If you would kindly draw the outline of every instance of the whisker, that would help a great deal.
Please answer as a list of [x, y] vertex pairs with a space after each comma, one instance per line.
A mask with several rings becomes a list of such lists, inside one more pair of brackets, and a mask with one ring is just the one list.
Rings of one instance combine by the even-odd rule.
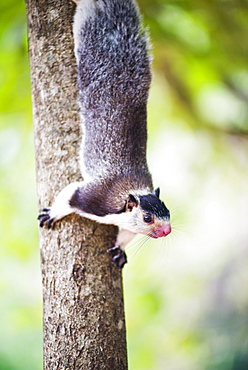
[[150, 238], [151, 237], [144, 235], [146, 236], [142, 236], [139, 240], [137, 240], [131, 244], [133, 245], [131, 245], [127, 246], [128, 253], [132, 258], [136, 256], [137, 254]]
[[159, 239], [158, 246], [157, 248], [158, 252], [156, 256], [159, 260], [160, 263], [167, 259], [168, 257], [169, 252], [171, 245], [171, 243], [172, 239], [170, 234], [169, 236]]
[[[188, 216], [185, 210], [182, 212], [175, 211], [175, 207], [173, 207], [173, 211], [171, 220], [172, 228], [172, 233], [164, 238], [160, 238], [155, 241], [152, 237], [152, 234], [148, 235], [142, 235], [136, 236], [132, 242], [127, 245], [126, 250], [131, 259], [136, 258], [141, 250], [145, 251], [149, 250], [155, 258], [156, 264], [162, 262], [166, 259], [168, 259], [168, 255], [175, 245], [185, 245], [185, 235], [187, 240], [189, 235], [192, 235], [190, 224], [187, 220], [184, 215]], [[177, 208], [182, 208], [181, 206]]]

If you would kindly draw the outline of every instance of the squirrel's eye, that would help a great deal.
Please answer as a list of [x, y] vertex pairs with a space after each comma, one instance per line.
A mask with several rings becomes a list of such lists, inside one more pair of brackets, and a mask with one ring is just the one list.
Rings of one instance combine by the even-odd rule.
[[152, 220], [152, 216], [148, 214], [145, 214], [143, 217], [144, 222], [149, 223], [150, 223], [154, 220]]

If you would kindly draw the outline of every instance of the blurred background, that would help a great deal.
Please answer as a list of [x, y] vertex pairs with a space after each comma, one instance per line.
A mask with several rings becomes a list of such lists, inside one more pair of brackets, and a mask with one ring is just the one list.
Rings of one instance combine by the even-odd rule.
[[[173, 233], [163, 240], [152, 241], [137, 237], [127, 250], [129, 262], [124, 269], [124, 284], [130, 370], [240, 370], [248, 368], [248, 64], [248, 0], [138, 0], [146, 24], [149, 29], [152, 45], [154, 77], [149, 102], [149, 163], [155, 186], [161, 187], [161, 197], [171, 211]], [[41, 280], [36, 216], [37, 208], [31, 106], [31, 96], [24, 1], [1, 0], [0, 7], [0, 209], [0, 310], [1, 324], [0, 347], [0, 370], [42, 370], [42, 341]]]

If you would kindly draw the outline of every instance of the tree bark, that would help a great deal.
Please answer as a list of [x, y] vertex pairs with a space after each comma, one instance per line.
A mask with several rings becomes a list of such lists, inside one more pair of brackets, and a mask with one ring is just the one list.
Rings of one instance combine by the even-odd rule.
[[[111, 263], [111, 257], [105, 253], [116, 236], [116, 227], [100, 225], [72, 214], [57, 223], [54, 230], [40, 230], [40, 238], [43, 290], [44, 338], [44, 369], [116, 369], [121, 370], [127, 368], [126, 340], [121, 271]], [[71, 1], [35, 0], [27, 0], [27, 7], [29, 50], [31, 71], [34, 125], [38, 194], [40, 209], [51, 204], [55, 196], [63, 187], [71, 182], [80, 180], [78, 157], [81, 138], [77, 100], [76, 65], [73, 51], [72, 22], [74, 11], [74, 5]]]

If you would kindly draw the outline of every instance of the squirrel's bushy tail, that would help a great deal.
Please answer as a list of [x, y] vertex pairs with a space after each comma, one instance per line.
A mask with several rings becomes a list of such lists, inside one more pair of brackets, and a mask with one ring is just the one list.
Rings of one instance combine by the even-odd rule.
[[146, 107], [151, 78], [149, 48], [146, 34], [142, 28], [137, 7], [133, 0], [80, 0], [77, 8], [74, 25], [75, 50], [78, 66], [78, 84], [80, 92], [79, 101], [85, 127], [85, 146], [87, 150], [84, 154], [85, 168], [92, 177], [94, 173], [99, 173], [99, 166], [103, 172], [121, 173], [123, 168], [127, 169], [136, 166], [146, 171]]

